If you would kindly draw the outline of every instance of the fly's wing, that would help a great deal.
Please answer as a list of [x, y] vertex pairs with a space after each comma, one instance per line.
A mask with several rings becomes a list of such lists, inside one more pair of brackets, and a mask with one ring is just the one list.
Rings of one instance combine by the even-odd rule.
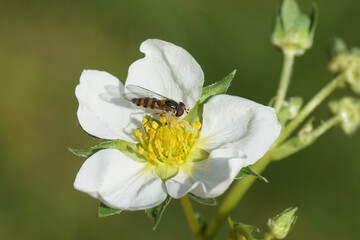
[[125, 93], [125, 98], [130, 101], [135, 98], [155, 98], [159, 100], [166, 99], [168, 98], [145, 88], [135, 85], [128, 85], [127, 84], [126, 89], [130, 91]]

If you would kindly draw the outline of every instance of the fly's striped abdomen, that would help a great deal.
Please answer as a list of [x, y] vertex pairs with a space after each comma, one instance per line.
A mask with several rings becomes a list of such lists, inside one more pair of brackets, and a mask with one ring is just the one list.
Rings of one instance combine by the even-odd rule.
[[161, 109], [162, 103], [161, 105], [162, 100], [159, 100], [155, 98], [133, 98], [131, 101], [138, 106], [145, 107], [143, 108], [157, 109]]

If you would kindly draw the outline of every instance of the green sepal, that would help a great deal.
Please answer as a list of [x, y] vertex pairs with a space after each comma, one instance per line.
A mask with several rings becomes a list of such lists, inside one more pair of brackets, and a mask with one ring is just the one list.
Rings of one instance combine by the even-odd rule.
[[200, 103], [204, 103], [211, 97], [219, 94], [223, 94], [226, 93], [231, 84], [232, 81], [236, 73], [236, 70], [233, 70], [231, 73], [222, 80], [213, 84], [207, 86], [203, 88], [201, 96], [199, 100]]
[[208, 158], [209, 154], [208, 152], [200, 148], [196, 148], [191, 151], [191, 152], [188, 156], [187, 161], [192, 162], [198, 162], [204, 160]]
[[159, 205], [155, 207], [151, 208], [145, 210], [146, 214], [150, 217], [153, 222], [153, 230], [155, 230], [159, 223], [164, 212], [166, 207], [167, 207], [171, 200], [171, 197], [168, 196], [165, 200], [164, 202], [163, 202]]
[[311, 21], [310, 25], [309, 34], [312, 40], [313, 40], [315, 33], [316, 28], [318, 23], [319, 16], [317, 4], [314, 1], [312, 11], [310, 15], [310, 23]]
[[202, 93], [199, 100], [198, 100], [196, 104], [184, 118], [184, 120], [190, 123], [191, 124], [195, 122], [195, 121], [199, 121], [202, 122], [202, 120], [203, 104], [207, 102], [211, 97], [220, 94], [225, 94], [227, 91], [236, 73], [236, 69], [232, 72], [222, 80], [213, 84], [207, 86], [203, 88]]
[[106, 206], [104, 203], [100, 202], [98, 214], [99, 217], [106, 217], [119, 214], [124, 210], [118, 209], [114, 209]]
[[259, 229], [255, 226], [244, 224], [239, 222], [235, 222], [229, 217], [228, 216], [228, 220], [232, 234], [230, 235], [237, 235], [232, 239], [240, 239], [251, 240], [255, 240], [255, 239], [252, 235], [253, 232], [259, 232]]
[[300, 23], [300, 20], [302, 16], [302, 14], [300, 10], [296, 1], [294, 0], [283, 0], [280, 12], [282, 22], [284, 29], [285, 32], [290, 32], [297, 28]]
[[197, 212], [196, 214], [195, 212], [195, 216], [199, 226], [201, 234], [202, 233], [204, 233], [206, 229], [207, 225], [207, 223], [205, 219], [202, 215]]
[[172, 178], [177, 175], [178, 171], [179, 171], [179, 167], [172, 167], [168, 165], [170, 164], [163, 164], [165, 165], [160, 165], [155, 168], [155, 174], [161, 179], [165, 182], [167, 180]]
[[261, 180], [266, 181], [264, 182], [268, 183], [268, 180], [264, 177], [257, 173], [253, 170], [252, 170], [250, 166], [248, 166], [243, 168], [239, 171], [239, 172], [235, 178], [236, 179], [240, 179], [247, 176], [254, 176], [260, 179]]
[[202, 198], [197, 196], [190, 193], [188, 193], [189, 197], [194, 200], [198, 202], [199, 203], [206, 205], [213, 206], [215, 206], [217, 203], [215, 198]]
[[138, 152], [137, 146], [135, 143], [131, 143], [123, 140], [114, 140], [110, 141], [106, 141], [99, 144], [93, 147], [88, 150], [78, 150], [69, 148], [70, 151], [76, 155], [82, 157], [89, 157], [98, 151], [104, 149], [116, 149], [122, 152], [129, 157], [134, 160], [140, 162], [146, 162], [146, 158], [145, 160]]
[[329, 56], [331, 59], [337, 55], [341, 53], [346, 53], [348, 50], [347, 46], [343, 39], [336, 37], [335, 37], [330, 40], [329, 49]]
[[191, 126], [194, 122], [198, 121], [202, 122], [202, 116], [203, 108], [203, 104], [201, 104], [200, 105], [199, 100], [195, 105], [190, 111], [184, 118], [184, 120], [191, 124]]

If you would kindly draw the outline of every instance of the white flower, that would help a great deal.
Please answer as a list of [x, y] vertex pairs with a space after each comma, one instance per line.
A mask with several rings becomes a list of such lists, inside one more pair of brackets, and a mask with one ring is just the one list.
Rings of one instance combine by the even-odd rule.
[[[174, 198], [180, 198], [189, 192], [203, 198], [215, 197], [223, 193], [229, 186], [241, 168], [253, 164], [263, 156], [280, 133], [280, 127], [273, 109], [242, 98], [228, 95], [218, 95], [211, 98], [203, 107], [202, 125], [198, 122], [192, 127], [183, 121], [173, 127], [169, 124], [158, 126], [155, 121], [145, 127], [147, 134], [136, 129], [142, 126], [142, 120], [148, 110], [137, 106], [124, 98], [125, 87], [122, 82], [108, 73], [94, 70], [86, 70], [81, 74], [80, 83], [76, 88], [76, 95], [79, 101], [78, 118], [83, 129], [90, 134], [103, 139], [120, 139], [139, 144], [139, 152], [144, 158], [143, 162], [135, 161], [117, 149], [100, 150], [87, 159], [77, 174], [73, 187], [100, 200], [109, 207], [127, 210], [139, 210], [156, 206], [165, 200], [168, 194]], [[204, 78], [201, 67], [186, 50], [165, 41], [150, 39], [142, 43], [140, 49], [147, 56], [131, 64], [125, 85], [138, 85], [177, 101], [185, 103], [186, 107], [192, 109], [201, 95]], [[208, 152], [207, 158], [201, 161], [193, 161], [193, 156], [204, 150]], [[168, 176], [162, 179], [158, 176]]]

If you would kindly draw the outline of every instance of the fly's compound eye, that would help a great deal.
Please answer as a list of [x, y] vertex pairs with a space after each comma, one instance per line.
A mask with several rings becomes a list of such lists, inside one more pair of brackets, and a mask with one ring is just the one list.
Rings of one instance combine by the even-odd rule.
[[176, 112], [176, 117], [178, 117], [182, 116], [184, 112], [184, 108], [183, 107], [179, 105]]
[[177, 108], [176, 117], [179, 117], [183, 115], [186, 108], [185, 109], [185, 104], [181, 102], [180, 102]]

